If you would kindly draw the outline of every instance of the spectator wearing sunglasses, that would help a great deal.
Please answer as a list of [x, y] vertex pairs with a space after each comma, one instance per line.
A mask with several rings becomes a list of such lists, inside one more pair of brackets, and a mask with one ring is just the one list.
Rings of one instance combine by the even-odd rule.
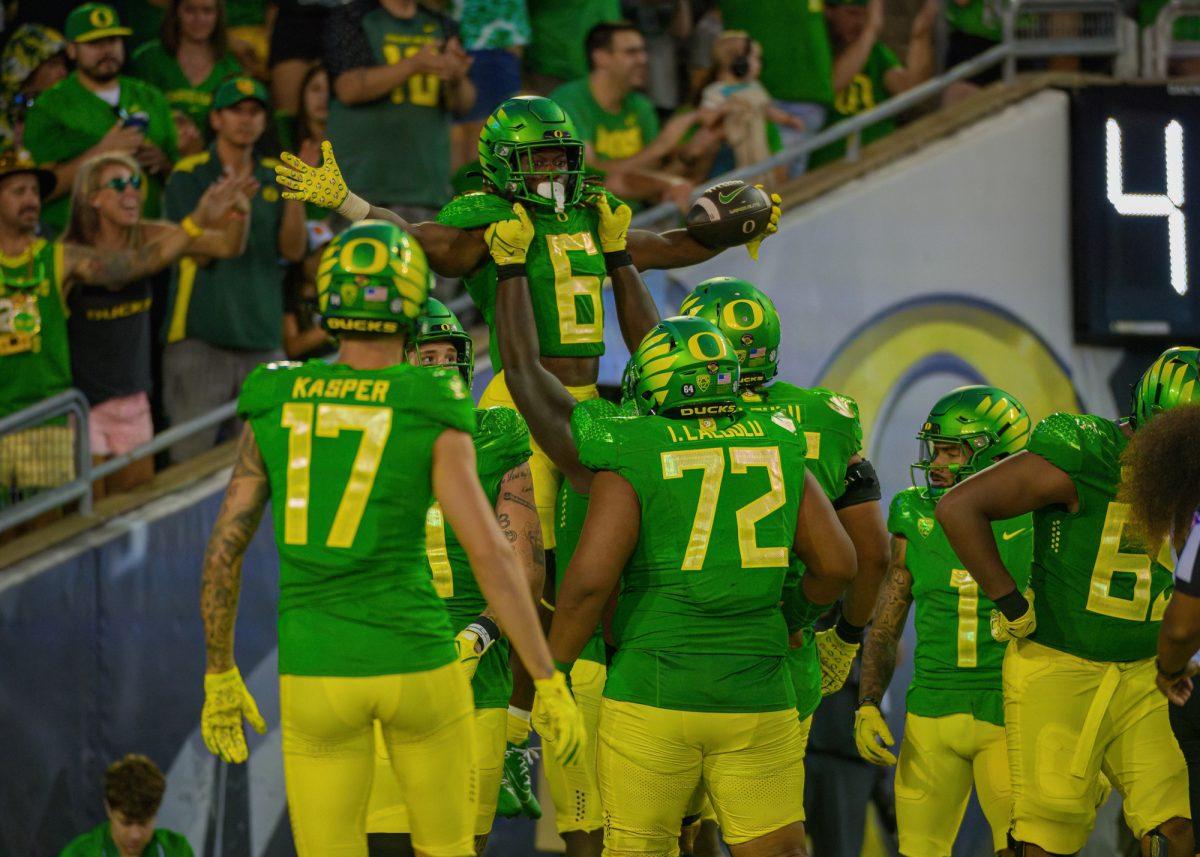
[[0, 142], [21, 147], [26, 112], [40, 94], [66, 77], [68, 72], [65, 41], [59, 32], [41, 24], [23, 24], [13, 33], [0, 56]]
[[76, 170], [89, 158], [105, 152], [118, 151], [133, 155], [149, 177], [144, 214], [150, 217], [158, 216], [162, 183], [177, 157], [176, 130], [167, 101], [160, 90], [142, 81], [121, 74], [126, 59], [125, 38], [132, 31], [123, 25], [112, 7], [101, 3], [85, 3], [71, 12], [66, 23], [67, 54], [76, 67], [64, 80], [42, 93], [27, 115], [23, 142], [37, 163], [55, 172], [59, 196], [51, 198], [43, 213], [44, 223], [58, 232], [65, 225], [69, 208], [65, 193], [71, 188]]
[[[120, 290], [83, 284], [69, 292], [67, 302], [70, 312], [67, 325], [74, 385], [85, 393], [90, 406], [89, 426], [90, 447], [95, 463], [126, 453], [149, 441], [153, 434], [150, 405], [152, 353], [151, 309], [154, 298], [153, 276], [133, 280]], [[105, 153], [86, 162], [76, 173], [68, 225], [62, 240], [69, 246], [90, 247], [100, 251], [133, 249], [155, 242], [178, 227], [168, 223], [141, 219], [145, 180], [139, 164], [126, 153]], [[188, 252], [216, 258], [232, 258], [242, 252], [254, 181], [219, 180], [199, 202], [199, 214], [184, 228], [196, 233], [187, 246]], [[127, 490], [150, 479], [155, 471], [152, 456], [137, 460], [95, 486], [96, 496]], [[220, 226], [205, 230], [197, 221]]]

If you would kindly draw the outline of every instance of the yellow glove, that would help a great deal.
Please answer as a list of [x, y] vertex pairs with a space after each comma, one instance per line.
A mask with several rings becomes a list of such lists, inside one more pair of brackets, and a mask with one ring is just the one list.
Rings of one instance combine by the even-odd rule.
[[535, 235], [533, 223], [521, 203], [514, 203], [513, 210], [516, 218], [492, 223], [485, 232], [485, 239], [492, 257], [497, 265], [520, 265], [525, 263], [528, 249]]
[[1028, 602], [1028, 608], [1025, 613], [1011, 622], [997, 609], [993, 610], [990, 617], [990, 623], [992, 638], [999, 642], [1005, 642], [1015, 639], [1026, 638], [1035, 631], [1037, 623], [1034, 608], [1034, 591], [1030, 589], [1025, 592], [1024, 596]]
[[599, 214], [599, 226], [598, 231], [602, 253], [625, 251], [627, 242], [627, 235], [632, 217], [632, 209], [622, 201], [614, 211], [610, 206], [606, 193], [600, 193], [591, 198], [590, 202]]
[[897, 764], [897, 757], [886, 748], [894, 745], [895, 741], [878, 707], [870, 704], [864, 704], [859, 707], [855, 715], [854, 730], [855, 743], [862, 758], [870, 763], [881, 766]]
[[[771, 215], [766, 229], [763, 234], [749, 242], [745, 245], [750, 258], [754, 261], [758, 261], [759, 248], [765, 238], [777, 232], [782, 211], [781, 206], [782, 201], [780, 196], [776, 193], [769, 194], [772, 204]], [[765, 192], [763, 184], [759, 184], [754, 186]]]
[[837, 635], [835, 627], [815, 634], [821, 673], [821, 695], [826, 696], [835, 693], [842, 688], [849, 674], [854, 658], [860, 649], [860, 644], [846, 642]]
[[240, 763], [246, 761], [248, 754], [242, 722], [243, 716], [258, 733], [266, 733], [266, 724], [253, 698], [247, 689], [238, 670], [235, 666], [228, 671], [204, 675], [205, 697], [201, 715], [201, 730], [203, 739], [210, 752], [228, 762]]
[[587, 749], [587, 739], [582, 716], [568, 688], [565, 675], [557, 669], [553, 676], [547, 679], [534, 679], [536, 693], [532, 715], [533, 726], [543, 738], [552, 745], [558, 761], [565, 765], [581, 764]]
[[467, 627], [458, 633], [454, 640], [459, 664], [469, 683], [473, 678], [477, 669], [481, 655], [477, 648], [480, 639], [479, 635]]
[[[369, 205], [351, 194], [336, 162], [331, 143], [327, 140], [321, 144], [322, 162], [318, 167], [310, 166], [293, 153], [284, 152], [279, 156], [282, 163], [275, 165], [276, 181], [284, 190], [282, 198], [310, 203], [342, 213], [354, 221], [366, 217], [366, 210], [358, 210], [364, 206], [369, 210]], [[346, 212], [347, 203], [351, 203], [352, 211]], [[355, 200], [360, 206], [352, 205]]]

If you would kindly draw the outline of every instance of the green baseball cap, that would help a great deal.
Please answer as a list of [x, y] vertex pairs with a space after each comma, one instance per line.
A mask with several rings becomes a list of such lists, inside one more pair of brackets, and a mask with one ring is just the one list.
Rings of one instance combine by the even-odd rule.
[[249, 99], [257, 101], [266, 108], [270, 109], [270, 100], [266, 89], [260, 81], [246, 76], [225, 81], [217, 90], [212, 101], [212, 110], [219, 110], [231, 107], [242, 101]]
[[124, 37], [132, 34], [132, 30], [122, 25], [115, 9], [107, 4], [92, 2], [77, 7], [68, 14], [64, 31], [67, 42], [84, 43], [110, 37]]

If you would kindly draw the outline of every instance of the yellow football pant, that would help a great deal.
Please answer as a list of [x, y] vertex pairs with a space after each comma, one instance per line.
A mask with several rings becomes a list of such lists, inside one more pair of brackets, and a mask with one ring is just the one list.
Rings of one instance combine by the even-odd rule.
[[[478, 836], [489, 834], [492, 826], [497, 806], [506, 744], [506, 710], [501, 707], [474, 710], [473, 730], [478, 802], [473, 832]], [[368, 833], [409, 833], [411, 829], [406, 796], [399, 780], [393, 773], [390, 757], [383, 736], [381, 722], [375, 721], [375, 774], [369, 799], [366, 829]]]
[[895, 782], [895, 796], [900, 852], [907, 857], [949, 857], [970, 796], [973, 784], [990, 827], [995, 851], [1006, 849], [1012, 798], [1004, 728], [961, 713], [933, 718], [910, 714], [906, 716], [904, 736], [900, 751]]
[[[541, 524], [545, 549], [553, 549], [556, 543], [554, 525], [555, 504], [562, 479], [562, 473], [531, 436], [532, 457], [529, 462], [534, 483], [535, 499]], [[503, 370], [494, 376], [485, 389], [479, 401], [479, 408], [502, 406], [518, 410], [506, 385]], [[592, 400], [599, 397], [597, 386], [592, 384], [583, 386], [566, 386], [567, 392], [578, 401]]]
[[474, 854], [473, 835], [476, 805], [471, 691], [462, 670], [455, 662], [424, 672], [368, 677], [321, 677], [280, 675], [283, 762], [289, 810], [298, 857], [367, 857], [366, 814], [375, 766], [374, 723], [379, 721], [394, 772], [405, 793], [414, 849], [432, 857], [469, 857]]
[[606, 667], [593, 661], [577, 660], [573, 666], [570, 678], [574, 697], [583, 717], [588, 746], [586, 758], [567, 769], [558, 760], [551, 742], [542, 741], [544, 768], [555, 809], [556, 829], [560, 834], [577, 831], [596, 831], [603, 827], [603, 814], [596, 768], [597, 737], [602, 695], [606, 679]]
[[1033, 843], [1053, 853], [1074, 853], [1083, 847], [1093, 826], [1102, 771], [1124, 797], [1124, 812], [1130, 828], [1139, 838], [1172, 817], [1190, 818], [1185, 762], [1169, 726], [1166, 698], [1156, 690], [1154, 658], [1120, 664], [1087, 660], [1022, 639], [1008, 646], [1003, 665], [1006, 729], [1013, 794], [1014, 833], [1018, 841]]
[[804, 820], [803, 802], [805, 737], [794, 710], [734, 714], [669, 710], [603, 698], [601, 709], [597, 766], [606, 819], [604, 853], [608, 857], [650, 856], [677, 857], [680, 820], [694, 802], [697, 787], [703, 787], [711, 800], [725, 841], [735, 846]]

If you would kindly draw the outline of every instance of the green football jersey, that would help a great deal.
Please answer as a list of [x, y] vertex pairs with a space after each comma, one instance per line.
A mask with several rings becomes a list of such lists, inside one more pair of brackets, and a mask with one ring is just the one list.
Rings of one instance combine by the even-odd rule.
[[[564, 211], [562, 219], [546, 208], [526, 205], [535, 227], [535, 237], [528, 251], [526, 266], [541, 351], [543, 356], [572, 357], [598, 356], [604, 353], [602, 286], [607, 274], [597, 232], [599, 215], [587, 205], [577, 204]], [[478, 229], [500, 220], [513, 219], [512, 204], [491, 193], [473, 193], [456, 198], [444, 207], [438, 215], [438, 222], [465, 229]], [[502, 369], [494, 323], [495, 295], [498, 283], [496, 265], [489, 259], [488, 263], [464, 279], [465, 286], [489, 327], [491, 360], [497, 373]], [[615, 208], [618, 202], [610, 195], [610, 204]]]
[[1026, 447], [1066, 473], [1075, 484], [1080, 508], [1073, 514], [1060, 506], [1048, 506], [1034, 512], [1035, 541], [1031, 582], [1036, 598], [1037, 629], [1030, 638], [1039, 643], [1090, 660], [1122, 663], [1154, 656], [1160, 623], [1173, 588], [1169, 545], [1150, 552], [1134, 538], [1127, 525], [1130, 513], [1128, 505], [1116, 501], [1121, 478], [1120, 455], [1129, 441], [1119, 424], [1098, 416], [1056, 413], [1039, 422]]
[[[991, 638], [990, 617], [995, 605], [980, 590], [974, 579], [966, 572], [934, 516], [936, 501], [923, 489], [912, 487], [894, 495], [888, 517], [888, 532], [906, 539], [906, 562], [912, 578], [911, 594], [915, 607], [916, 646], [914, 656], [915, 673], [907, 694], [907, 709], [918, 716], [935, 717], [964, 712], [989, 723], [1004, 725], [1001, 669], [1005, 646]], [[1032, 513], [993, 523], [992, 527], [1002, 560], [1021, 591], [1028, 585], [1033, 550], [1034, 532]]]
[[[440, 505], [435, 501], [429, 508], [426, 519], [426, 560], [438, 595], [445, 599], [454, 633], [459, 633], [487, 608], [487, 603], [476, 580], [465, 551], [452, 529], [446, 524]], [[513, 408], [494, 407], [475, 410], [475, 429], [474, 442], [478, 475], [490, 506], [494, 508], [500, 495], [501, 483], [508, 472], [531, 457], [529, 430], [524, 420]], [[506, 707], [512, 690], [508, 640], [502, 639], [492, 645], [480, 660], [472, 684], [476, 709]]]
[[678, 711], [753, 712], [794, 708], [796, 699], [785, 669], [787, 630], [780, 606], [803, 488], [804, 437], [785, 414], [760, 415], [743, 412], [732, 418], [670, 419], [658, 416], [618, 417], [593, 421], [576, 438], [582, 462], [591, 469], [615, 471], [632, 485], [640, 502], [641, 525], [637, 544], [624, 570], [613, 622], [617, 651], [607, 675], [606, 697]]
[[[777, 381], [757, 391], [743, 393], [743, 405], [753, 413], [770, 413], [781, 410], [799, 425], [806, 442], [805, 464], [831, 502], [844, 494], [846, 472], [850, 459], [861, 450], [862, 433], [857, 404], [853, 399], [823, 388], [804, 388], [782, 381]], [[815, 711], [820, 702], [820, 669], [812, 626], [804, 629], [802, 646], [788, 650], [788, 667], [797, 698], [797, 711], [802, 720]], [[793, 555], [792, 570], [785, 585], [785, 616], [789, 615], [787, 593], [797, 589], [804, 565]], [[795, 632], [794, 621], [789, 621], [789, 630]]]
[[239, 414], [250, 423], [268, 473], [277, 546], [280, 554], [279, 669], [282, 674], [353, 677], [414, 672], [440, 667], [455, 660], [449, 615], [432, 582], [425, 558], [425, 521], [431, 498], [432, 445], [445, 429], [474, 432], [475, 420], [470, 395], [457, 371], [400, 365], [369, 371], [313, 360], [303, 364], [279, 363], [260, 366], [245, 380], [238, 404]]

